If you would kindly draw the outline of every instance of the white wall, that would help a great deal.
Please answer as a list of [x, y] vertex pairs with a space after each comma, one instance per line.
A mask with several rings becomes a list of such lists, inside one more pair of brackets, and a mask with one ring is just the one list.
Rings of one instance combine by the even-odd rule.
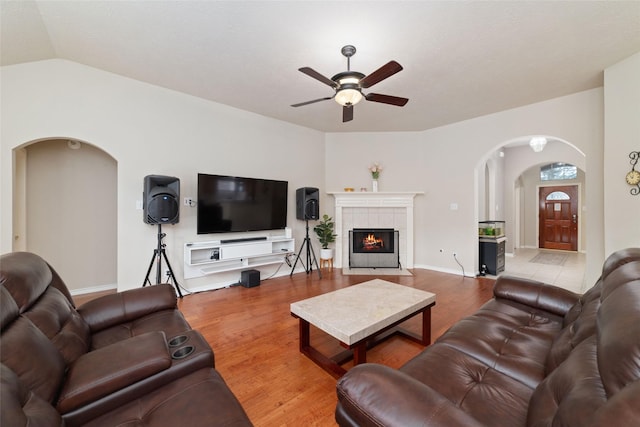
[[[142, 199], [143, 177], [150, 174], [177, 176], [181, 179], [181, 196], [196, 196], [196, 177], [199, 172], [288, 180], [290, 185], [288, 221], [299, 244], [304, 235], [304, 222], [295, 220], [295, 188], [309, 186], [324, 188], [324, 140], [321, 132], [300, 127], [119, 76], [64, 60], [49, 60], [1, 68], [2, 100], [1, 132], [0, 243], [2, 253], [12, 251], [12, 150], [26, 143], [46, 138], [72, 138], [89, 142], [110, 154], [118, 163], [117, 231], [118, 239], [118, 289], [136, 288], [142, 284], [151, 255], [156, 245], [156, 227], [142, 223], [142, 210], [136, 210], [136, 201]], [[210, 236], [196, 236], [196, 208], [181, 207], [180, 224], [164, 227], [167, 254], [177, 277], [182, 277], [183, 246], [186, 241], [215, 240]], [[224, 281], [230, 283], [239, 279], [238, 273], [192, 280], [184, 285], [192, 289], [207, 286], [211, 282]]]
[[[605, 70], [605, 139], [604, 162], [604, 185], [605, 193], [604, 204], [605, 252], [607, 256], [617, 250], [628, 247], [640, 247], [640, 195], [630, 195], [631, 186], [625, 183], [625, 174], [631, 170], [629, 155], [631, 151], [640, 151], [640, 52], [631, 57]], [[640, 163], [635, 168], [640, 171]]]
[[[588, 240], [587, 264], [597, 266], [586, 273], [591, 283], [599, 276], [602, 260], [602, 208], [602, 166], [601, 159], [603, 139], [603, 89], [595, 89], [422, 132], [368, 133], [336, 133], [327, 135], [326, 160], [327, 164], [326, 189], [339, 192], [343, 187], [371, 186], [367, 166], [377, 160], [385, 167], [380, 179], [381, 191], [424, 191], [426, 195], [416, 197], [415, 224], [415, 266], [460, 273], [461, 269], [450, 254], [455, 250], [468, 275], [477, 270], [478, 251], [477, 236], [478, 174], [484, 174], [484, 167], [487, 157], [498, 147], [523, 135], [553, 135], [574, 145], [586, 154], [587, 185], [587, 208], [590, 213], [587, 226]], [[458, 210], [451, 210], [451, 204], [457, 204]], [[445, 249], [445, 255], [439, 252], [440, 247]]]

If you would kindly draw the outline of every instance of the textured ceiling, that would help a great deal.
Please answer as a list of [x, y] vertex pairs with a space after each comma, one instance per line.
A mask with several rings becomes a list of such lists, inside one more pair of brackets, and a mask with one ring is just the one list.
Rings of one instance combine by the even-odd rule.
[[[7, 65], [53, 58], [66, 59], [273, 118], [328, 132], [423, 130], [600, 86], [605, 68], [640, 51], [640, 1], [391, 1], [0, 1], [1, 24], [1, 65]], [[346, 44], [356, 45], [357, 53], [351, 60], [351, 69], [368, 74], [392, 59], [402, 64], [405, 70], [364, 91], [410, 98], [405, 108], [365, 101], [355, 106], [354, 121], [343, 124], [341, 106], [330, 100], [292, 109], [291, 104], [333, 95], [333, 89], [296, 70], [306, 65], [328, 77], [346, 70], [346, 60], [339, 51]]]

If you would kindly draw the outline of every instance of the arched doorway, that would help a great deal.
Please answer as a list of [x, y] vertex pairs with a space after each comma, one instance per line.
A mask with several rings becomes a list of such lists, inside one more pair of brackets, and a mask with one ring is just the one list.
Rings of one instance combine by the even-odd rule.
[[32, 142], [14, 150], [15, 165], [14, 174], [14, 250], [24, 250], [36, 253], [41, 256], [55, 268], [72, 292], [76, 294], [91, 291], [115, 288], [117, 279], [117, 162], [109, 154], [94, 146], [74, 139], [61, 139], [57, 138]]
[[[545, 165], [556, 162], [572, 163], [578, 167], [578, 178], [568, 184], [579, 186], [577, 211], [582, 215], [576, 213], [577, 231], [585, 227], [587, 214], [582, 205], [586, 188], [585, 154], [571, 144], [558, 138], [548, 137], [548, 143], [542, 152], [534, 152], [528, 143], [529, 137], [522, 137], [501, 144], [481, 161], [478, 168], [480, 185], [479, 192], [478, 220], [505, 220], [506, 238], [506, 273], [512, 273], [509, 267], [518, 256], [523, 254], [532, 260], [539, 249], [539, 188], [551, 185], [562, 185], [557, 182], [542, 182], [540, 176], [540, 168]], [[578, 233], [577, 244], [577, 257], [583, 259], [586, 248], [586, 233]], [[483, 205], [488, 199], [487, 194], [495, 194], [495, 202], [489, 207], [495, 209], [491, 217], [483, 217], [490, 209]], [[580, 273], [579, 285], [571, 285], [574, 290], [581, 286], [584, 275], [584, 266]], [[534, 272], [537, 266], [525, 265], [525, 273]], [[553, 278], [545, 277], [543, 281], [552, 284], [558, 275]], [[551, 272], [555, 267], [543, 266], [542, 271]], [[487, 176], [487, 169], [493, 178]], [[526, 258], [525, 263], [531, 261]]]

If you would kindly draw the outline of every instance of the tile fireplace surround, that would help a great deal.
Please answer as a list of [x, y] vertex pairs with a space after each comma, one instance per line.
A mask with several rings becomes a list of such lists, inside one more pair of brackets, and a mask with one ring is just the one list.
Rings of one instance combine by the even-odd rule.
[[392, 228], [399, 231], [399, 255], [402, 268], [413, 268], [414, 264], [414, 199], [416, 195], [425, 194], [421, 192], [327, 192], [335, 198], [335, 213], [334, 217], [336, 238], [334, 263], [337, 268], [349, 266], [348, 252], [349, 236], [349, 230], [356, 228]]

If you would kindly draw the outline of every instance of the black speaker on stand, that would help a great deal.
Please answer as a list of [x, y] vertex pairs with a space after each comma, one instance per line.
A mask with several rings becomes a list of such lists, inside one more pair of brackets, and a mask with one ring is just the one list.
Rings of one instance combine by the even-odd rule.
[[173, 278], [174, 286], [180, 298], [184, 297], [183, 296], [165, 251], [166, 244], [162, 241], [166, 234], [162, 232], [162, 224], [175, 224], [179, 222], [179, 206], [180, 182], [178, 178], [158, 175], [149, 175], [144, 178], [143, 201], [143, 221], [148, 224], [157, 224], [158, 228], [157, 239], [157, 246], [153, 253], [143, 285], [152, 284], [149, 277], [155, 261], [156, 263], [156, 284], [162, 283], [162, 260], [164, 259], [167, 265], [168, 271], [168, 284]]
[[306, 187], [296, 189], [296, 218], [300, 220], [319, 220], [319, 192], [318, 188]]
[[[306, 231], [305, 238], [298, 252], [290, 274], [292, 275], [299, 260], [304, 267], [307, 274], [311, 274], [314, 264], [320, 278], [322, 278], [321, 271], [318, 265], [316, 257], [309, 236], [309, 220], [319, 220], [319, 189], [310, 187], [304, 187], [296, 190], [296, 217], [301, 220], [305, 220], [306, 226]], [[306, 262], [301, 259], [301, 253], [306, 249], [305, 257]]]
[[156, 175], [149, 175], [144, 178], [143, 205], [143, 221], [148, 224], [175, 224], [179, 222], [179, 212], [180, 180], [175, 177]]

